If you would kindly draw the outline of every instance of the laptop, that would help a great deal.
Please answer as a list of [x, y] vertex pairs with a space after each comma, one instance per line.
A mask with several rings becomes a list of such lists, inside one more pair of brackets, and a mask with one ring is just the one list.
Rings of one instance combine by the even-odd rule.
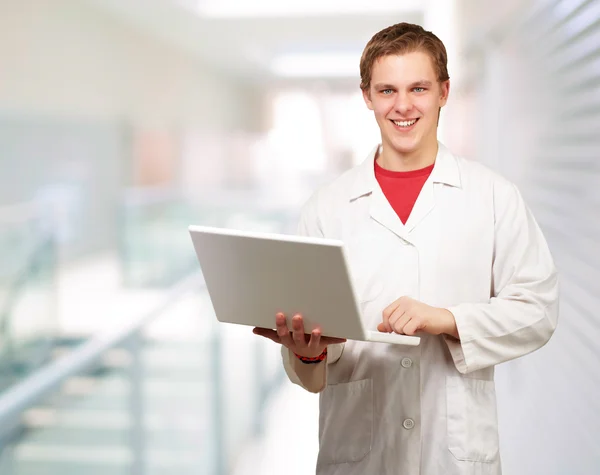
[[256, 232], [201, 226], [190, 226], [189, 231], [216, 316], [220, 322], [275, 329], [275, 315], [280, 312], [286, 315], [288, 328], [292, 329], [291, 318], [298, 313], [303, 316], [305, 332], [310, 333], [316, 326], [321, 327], [321, 335], [354, 340], [416, 346], [421, 342], [419, 337], [368, 330], [364, 327], [356, 292], [354, 288], [342, 241], [331, 239]]

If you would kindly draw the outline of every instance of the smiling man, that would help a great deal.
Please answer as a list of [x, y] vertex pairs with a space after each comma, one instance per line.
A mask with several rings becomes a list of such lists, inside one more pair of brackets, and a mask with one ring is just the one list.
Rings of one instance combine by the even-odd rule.
[[446, 103], [449, 92], [449, 78], [444, 64], [440, 64], [438, 72], [430, 54], [422, 50], [408, 51], [401, 55], [389, 55], [373, 58], [378, 49], [372, 48], [364, 52], [361, 70], [363, 79], [361, 86], [367, 106], [373, 111], [382, 135], [383, 151], [376, 162], [384, 169], [395, 171], [408, 171], [423, 168], [434, 163], [438, 148], [437, 135], [437, 128], [440, 111]]
[[320, 392], [320, 448], [316, 470], [318, 475], [497, 475], [501, 473], [493, 366], [527, 354], [543, 346], [555, 331], [558, 309], [558, 278], [552, 258], [542, 234], [515, 185], [476, 162], [455, 156], [436, 139], [439, 115], [447, 101], [450, 88], [445, 47], [436, 36], [417, 25], [401, 23], [377, 33], [366, 46], [360, 63], [361, 87], [367, 107], [373, 111], [381, 132], [381, 141], [363, 163], [315, 193], [303, 209], [299, 233], [344, 240], [366, 328], [422, 337], [418, 347], [338, 340], [321, 336], [318, 329], [305, 336], [301, 314], [293, 316], [293, 333], [287, 330], [284, 314], [275, 316], [277, 330], [255, 329], [256, 333], [281, 344], [285, 368], [290, 380], [313, 392]]

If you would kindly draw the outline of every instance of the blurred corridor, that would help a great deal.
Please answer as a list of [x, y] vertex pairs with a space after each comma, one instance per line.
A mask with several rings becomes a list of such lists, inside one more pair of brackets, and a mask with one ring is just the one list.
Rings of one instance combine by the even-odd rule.
[[188, 224], [199, 224], [294, 234], [300, 207], [316, 188], [362, 160], [380, 140], [376, 122], [364, 104], [359, 87], [359, 58], [365, 44], [376, 31], [401, 20], [421, 24], [441, 37], [449, 52], [450, 101], [441, 113], [440, 140], [456, 153], [490, 166], [517, 184], [543, 230], [560, 271], [562, 295], [559, 327], [548, 345], [528, 357], [501, 365], [496, 370], [503, 470], [508, 475], [596, 475], [600, 467], [600, 247], [600, 0], [377, 0], [367, 1], [103, 0], [0, 0], [0, 475], [189, 474], [229, 475], [313, 473], [317, 454], [318, 397], [290, 384], [283, 373], [278, 348], [252, 335], [251, 329], [216, 324], [187, 231]]

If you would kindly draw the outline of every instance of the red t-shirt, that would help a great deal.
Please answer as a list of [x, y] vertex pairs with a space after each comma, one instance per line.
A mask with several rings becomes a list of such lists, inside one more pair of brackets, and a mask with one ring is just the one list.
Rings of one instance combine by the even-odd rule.
[[390, 171], [383, 168], [375, 162], [375, 176], [384, 194], [394, 210], [404, 224], [405, 224], [411, 212], [421, 190], [424, 184], [433, 170], [434, 164], [425, 168], [417, 170], [405, 172]]

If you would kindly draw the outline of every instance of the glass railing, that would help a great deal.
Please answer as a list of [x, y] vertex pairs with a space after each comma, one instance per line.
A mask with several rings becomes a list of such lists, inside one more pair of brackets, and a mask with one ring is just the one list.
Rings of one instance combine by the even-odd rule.
[[53, 240], [30, 206], [10, 207], [11, 214], [0, 208], [0, 260], [2, 264], [0, 274], [0, 391], [26, 376], [48, 360], [57, 333], [56, 276], [56, 252]]
[[[0, 420], [0, 475], [70, 474], [127, 474], [142, 475], [167, 473], [225, 475], [231, 471], [250, 438], [260, 433], [267, 401], [283, 379], [283, 370], [276, 345], [253, 335], [250, 328], [217, 323], [207, 293], [200, 286], [195, 291], [176, 301], [150, 323], [140, 328], [136, 341], [106, 350], [91, 368], [66, 378], [57, 390], [18, 416], [15, 428]], [[293, 232], [296, 224], [285, 211], [233, 206], [194, 206], [164, 195], [155, 200], [129, 201], [123, 212], [122, 265], [130, 285], [137, 287], [131, 294], [132, 299], [158, 299], [168, 291], [170, 282], [178, 281], [186, 274], [201, 274], [186, 227], [197, 224], [274, 232]], [[68, 358], [97, 336], [75, 345], [53, 339], [56, 330], [54, 252], [51, 239], [28, 254], [26, 272], [16, 272], [6, 279], [12, 297], [4, 300], [1, 369], [8, 395], [26, 375], [33, 377], [56, 364], [68, 368]], [[135, 302], [124, 302], [125, 308], [135, 308]], [[4, 245], [1, 252], [10, 253], [11, 246]], [[53, 360], [48, 363], [49, 350], [53, 347]], [[25, 241], [14, 238], [12, 247]], [[87, 318], [83, 307], [81, 318]]]
[[[106, 351], [90, 371], [69, 377], [59, 389], [22, 414], [20, 429], [11, 432], [0, 449], [0, 475], [117, 475], [201, 474], [222, 475], [230, 473], [245, 445], [259, 431], [263, 403], [281, 379], [282, 369], [278, 355], [271, 352], [275, 346], [252, 335], [251, 328], [216, 323], [206, 290], [198, 286], [180, 297], [141, 330], [136, 339]], [[70, 357], [68, 352], [57, 363]]]
[[39, 223], [34, 213], [31, 205], [21, 205], [4, 208], [0, 208], [0, 256], [2, 264], [0, 267], [0, 278], [3, 283], [9, 282], [21, 273], [25, 264], [35, 249], [39, 239], [38, 237]]
[[127, 193], [121, 208], [120, 219], [120, 254], [124, 284], [129, 287], [169, 287], [193, 268], [193, 251], [190, 247], [186, 232], [191, 212], [188, 206], [173, 193], [161, 190], [132, 190]]
[[271, 232], [293, 233], [295, 229], [295, 218], [288, 210], [262, 206], [251, 199], [214, 197], [210, 203], [192, 203], [177, 193], [169, 190], [141, 189], [133, 189], [128, 192], [121, 207], [120, 220], [120, 254], [124, 284], [129, 287], [163, 287], [171, 285], [198, 266], [187, 230], [188, 226], [192, 224]]

